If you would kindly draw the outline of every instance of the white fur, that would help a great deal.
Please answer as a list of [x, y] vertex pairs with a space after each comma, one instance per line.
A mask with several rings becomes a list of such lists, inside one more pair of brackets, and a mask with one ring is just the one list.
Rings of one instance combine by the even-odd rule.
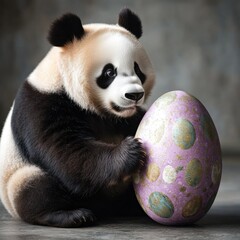
[[61, 53], [61, 49], [59, 48], [53, 47], [43, 59], [29, 76], [28, 78], [28, 82], [37, 89], [41, 92], [46, 93], [54, 93], [59, 91], [62, 89], [63, 85], [60, 74], [59, 69], [59, 60]]
[[42, 173], [41, 170], [34, 166], [27, 165], [23, 160], [17, 148], [12, 135], [11, 125], [12, 109], [11, 109], [6, 120], [3, 130], [0, 143], [0, 197], [3, 204], [9, 213], [14, 217], [18, 218], [18, 214], [15, 207], [15, 200], [19, 192], [30, 179], [37, 176]]

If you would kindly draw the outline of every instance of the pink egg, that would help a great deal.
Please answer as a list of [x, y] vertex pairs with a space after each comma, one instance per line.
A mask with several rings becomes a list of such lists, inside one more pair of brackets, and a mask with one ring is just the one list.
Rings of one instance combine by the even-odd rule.
[[140, 204], [149, 217], [162, 224], [171, 225], [179, 225], [192, 223], [198, 220], [205, 215], [212, 205], [218, 190], [220, 182], [222, 169], [221, 150], [218, 135], [213, 122], [209, 114], [201, 102], [194, 97], [182, 91], [173, 91], [165, 94], [155, 101], [143, 118], [136, 133], [136, 137], [141, 138], [148, 155], [148, 160], [145, 168], [134, 176], [134, 186], [136, 195]]

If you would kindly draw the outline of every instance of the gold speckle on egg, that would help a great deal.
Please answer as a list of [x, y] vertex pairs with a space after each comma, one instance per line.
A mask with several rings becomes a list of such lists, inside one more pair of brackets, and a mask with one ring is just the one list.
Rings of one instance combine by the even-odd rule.
[[155, 163], [150, 163], [148, 166], [146, 175], [148, 179], [152, 182], [155, 182], [158, 178], [160, 174], [160, 170], [157, 164]]
[[197, 159], [192, 159], [188, 164], [186, 168], [185, 177], [185, 179], [188, 185], [194, 187], [196, 187], [200, 182], [202, 178], [202, 174], [203, 172], [201, 162]]
[[168, 165], [164, 168], [163, 173], [163, 179], [166, 183], [170, 183], [169, 184], [174, 182], [176, 179], [177, 175], [176, 171], [172, 166]]
[[179, 188], [180, 193], [181, 192], [185, 192], [186, 191], [186, 187], [182, 186]]
[[199, 196], [194, 196], [191, 200], [187, 202], [183, 208], [182, 212], [182, 216], [186, 218], [189, 217], [191, 217], [198, 213], [198, 212], [201, 208], [202, 204], [202, 198]]
[[176, 157], [178, 160], [183, 160], [183, 157], [181, 155], [177, 154]]
[[173, 139], [176, 145], [183, 149], [188, 149], [192, 147], [195, 141], [196, 137], [195, 130], [191, 122], [186, 119], [181, 118], [177, 120], [172, 129]]
[[177, 173], [183, 170], [185, 168], [182, 166], [178, 166], [176, 169], [176, 171]]
[[199, 111], [198, 108], [194, 107], [192, 110], [194, 114], [198, 114]]

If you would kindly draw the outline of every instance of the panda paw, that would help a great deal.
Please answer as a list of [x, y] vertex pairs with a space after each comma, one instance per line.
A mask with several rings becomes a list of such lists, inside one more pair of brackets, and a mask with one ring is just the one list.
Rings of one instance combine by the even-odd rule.
[[97, 219], [96, 218], [92, 211], [88, 209], [81, 208], [81, 209], [74, 210], [71, 214], [69, 214], [70, 225], [71, 227], [75, 227], [90, 226], [95, 224]]
[[77, 209], [66, 211], [62, 210], [55, 212], [48, 213], [40, 217], [40, 218], [35, 222], [41, 225], [45, 225], [55, 227], [59, 227], [72, 228], [90, 226], [95, 224], [97, 219], [91, 210], [83, 208], [79, 208], [81, 209]]
[[124, 139], [121, 144], [121, 157], [123, 161], [123, 168], [124, 174], [131, 174], [135, 172], [140, 168], [143, 168], [145, 164], [147, 157], [147, 155], [145, 149], [144, 149], [140, 140], [140, 139], [132, 137], [128, 137]]

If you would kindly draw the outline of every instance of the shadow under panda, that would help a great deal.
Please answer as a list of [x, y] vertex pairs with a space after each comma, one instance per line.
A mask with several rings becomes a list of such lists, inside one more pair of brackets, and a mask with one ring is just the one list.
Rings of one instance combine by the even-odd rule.
[[73, 14], [67, 14], [56, 20], [51, 26], [48, 38], [53, 47], [23, 84], [18, 92], [3, 129], [0, 145], [0, 197], [5, 207], [12, 216], [33, 224], [45, 225], [59, 227], [78, 227], [94, 224], [97, 218], [112, 216], [139, 214], [141, 210], [136, 200], [131, 181], [134, 173], [143, 165], [147, 157], [139, 139], [134, 139], [135, 132], [145, 112], [140, 106], [144, 103], [152, 88], [155, 76], [149, 59], [144, 49], [138, 40], [142, 34], [141, 20], [130, 9], [124, 9], [119, 13], [118, 25], [96, 24], [82, 25], [81, 20]]

